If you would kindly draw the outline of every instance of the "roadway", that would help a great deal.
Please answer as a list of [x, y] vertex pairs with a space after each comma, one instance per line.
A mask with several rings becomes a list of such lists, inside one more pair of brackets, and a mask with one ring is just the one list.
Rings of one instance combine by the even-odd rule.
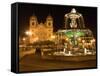
[[19, 64], [19, 71], [21, 72], [36, 71], [52, 70], [67, 69], [73, 69], [88, 68], [95, 68], [96, 66], [96, 61], [95, 60], [91, 61], [86, 61], [76, 62], [62, 61], [49, 60], [45, 60], [40, 57], [42, 56], [31, 54], [27, 55], [24, 56], [24, 57], [20, 59]]

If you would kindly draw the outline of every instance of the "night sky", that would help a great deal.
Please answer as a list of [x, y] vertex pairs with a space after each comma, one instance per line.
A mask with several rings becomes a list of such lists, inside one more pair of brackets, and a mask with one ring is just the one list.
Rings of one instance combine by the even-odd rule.
[[88, 28], [93, 31], [94, 36], [96, 37], [97, 25], [97, 8], [95, 7], [88, 7], [74, 6], [60, 5], [61, 6], [57, 5], [50, 5], [44, 4], [46, 5], [40, 4], [32, 4], [20, 3], [18, 9], [19, 7], [19, 18], [18, 16], [19, 20], [19, 33], [21, 36], [25, 34], [24, 33], [27, 29], [28, 31], [29, 25], [29, 20], [30, 16], [35, 15], [37, 16], [39, 24], [41, 22], [43, 22], [44, 23], [46, 19], [47, 16], [50, 15], [53, 17], [54, 22], [53, 27], [54, 25], [54, 31], [57, 31], [59, 29], [64, 28], [64, 16], [65, 14], [70, 12], [72, 8], [75, 8], [78, 12], [82, 14], [84, 18], [86, 28]]

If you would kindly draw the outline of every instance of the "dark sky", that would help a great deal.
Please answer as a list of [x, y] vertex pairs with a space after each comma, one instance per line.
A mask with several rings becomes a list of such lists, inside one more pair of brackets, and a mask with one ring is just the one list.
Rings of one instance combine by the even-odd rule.
[[60, 5], [61, 6], [57, 5], [48, 5], [44, 4], [46, 5], [40, 4], [32, 4], [20, 3], [19, 6], [19, 33], [20, 35], [24, 35], [24, 33], [27, 29], [28, 31], [29, 24], [29, 20], [30, 16], [32, 16], [34, 14], [37, 16], [39, 24], [41, 22], [45, 22], [46, 17], [50, 14], [53, 18], [54, 22], [54, 31], [58, 30], [59, 29], [64, 28], [64, 16], [65, 14], [70, 12], [72, 8], [75, 8], [78, 12], [82, 14], [84, 18], [85, 24], [86, 27], [92, 30], [94, 35], [96, 36], [97, 24], [97, 8], [95, 7], [88, 7], [74, 6]]

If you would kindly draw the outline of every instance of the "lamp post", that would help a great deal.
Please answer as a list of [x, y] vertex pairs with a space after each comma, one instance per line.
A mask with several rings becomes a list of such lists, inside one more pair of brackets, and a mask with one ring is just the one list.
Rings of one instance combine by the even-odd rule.
[[32, 32], [30, 31], [26, 31], [25, 33], [26, 35], [31, 36], [32, 34]]
[[29, 43], [30, 41], [30, 39], [32, 35], [32, 32], [30, 31], [26, 31], [25, 34], [27, 35], [28, 41]]
[[24, 38], [21, 40], [25, 41], [27, 39]]

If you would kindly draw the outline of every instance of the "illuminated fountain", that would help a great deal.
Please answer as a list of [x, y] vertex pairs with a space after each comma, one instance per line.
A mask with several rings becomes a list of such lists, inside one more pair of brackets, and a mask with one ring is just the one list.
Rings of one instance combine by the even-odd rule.
[[56, 51], [53, 50], [54, 53], [48, 55], [48, 53], [47, 53], [42, 57], [45, 59], [53, 59], [67, 61], [78, 61], [91, 60], [95, 60], [96, 58], [96, 41], [91, 30], [86, 28], [84, 22], [84, 20], [82, 14], [79, 13], [73, 8], [70, 13], [65, 14], [65, 29], [63, 30], [64, 29], [59, 29], [56, 33], [56, 41], [55, 41], [57, 45], [57, 46], [61, 45], [64, 47], [60, 47], [58, 48], [62, 48], [62, 51], [61, 49], [57, 49]]
[[[58, 44], [65, 44], [66, 42], [67, 46], [67, 50], [65, 51], [70, 51], [70, 52], [74, 54], [72, 55], [81, 55], [94, 54], [95, 51], [96, 53], [95, 38], [94, 39], [93, 34], [91, 30], [90, 29], [86, 29], [85, 27], [84, 20], [82, 14], [79, 13], [73, 8], [70, 13], [66, 14], [65, 15], [65, 27], [66, 29], [64, 30], [60, 29], [59, 31], [58, 29], [57, 36], [59, 36], [58, 42], [61, 42]], [[61, 40], [65, 40], [64, 42]], [[85, 52], [88, 50], [89, 52]], [[90, 51], [92, 53], [89, 53]]]

